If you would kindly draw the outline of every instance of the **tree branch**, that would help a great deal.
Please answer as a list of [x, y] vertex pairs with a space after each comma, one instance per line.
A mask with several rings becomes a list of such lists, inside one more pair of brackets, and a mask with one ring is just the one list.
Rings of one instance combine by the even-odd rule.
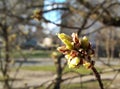
[[91, 68], [97, 79], [99, 83], [100, 88], [103, 89], [104, 89], [103, 85], [100, 74], [98, 73], [95, 67], [93, 67]]

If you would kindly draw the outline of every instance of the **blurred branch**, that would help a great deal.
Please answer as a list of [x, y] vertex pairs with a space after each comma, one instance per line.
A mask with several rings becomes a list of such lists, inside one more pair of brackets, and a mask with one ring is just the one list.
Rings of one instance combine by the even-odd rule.
[[[71, 73], [77, 73], [79, 75], [77, 75], [63, 79], [62, 80], [63, 82], [68, 80], [72, 78], [72, 79], [75, 78], [80, 77], [78, 76], [84, 77], [88, 76], [93, 75], [93, 73], [87, 74], [80, 74], [74, 71], [70, 71], [70, 72], [63, 73], [66, 74], [73, 72]], [[115, 68], [117, 69], [105, 70], [102, 71], [98, 73], [102, 74], [111, 73], [113, 72], [120, 71], [120, 68]]]
[[91, 14], [90, 11], [85, 17], [80, 28], [79, 28], [77, 32], [78, 36], [80, 36], [82, 31], [87, 23], [87, 21], [88, 21]]
[[[108, 10], [106, 10], [115, 5], [120, 5], [120, 3], [116, 3], [115, 1], [115, 3], [111, 3], [110, 5], [105, 8], [104, 7], [103, 9], [103, 5], [107, 3], [107, 0], [104, 1], [104, 2], [99, 5], [101, 8], [102, 9], [104, 10], [103, 11], [107, 13], [107, 15], [104, 15], [104, 13], [101, 17], [101, 20], [100, 21], [104, 24], [110, 26], [108, 25], [119, 27], [120, 25], [119, 26], [120, 22], [120, 17], [117, 17], [117, 20], [116, 17], [109, 16], [111, 15], [109, 14], [108, 14]], [[90, 4], [90, 2], [86, 2], [83, 0], [78, 0], [81, 4], [85, 6], [88, 10], [92, 11], [93, 9], [97, 7], [97, 6], [95, 7]], [[96, 10], [94, 14], [99, 15], [101, 13], [98, 9], [97, 12]]]
[[112, 3], [106, 8], [108, 9], [116, 5], [120, 5], [120, 3], [118, 2], [114, 2], [116, 3]]
[[102, 26], [102, 27], [96, 29], [90, 32], [83, 34], [81, 34], [81, 36], [90, 35], [96, 32], [98, 32], [105, 28], [108, 28], [106, 26]]
[[103, 89], [104, 89], [102, 81], [101, 76], [98, 72], [95, 67], [92, 67], [92, 70], [95, 75], [95, 76], [99, 83], [100, 88]]
[[54, 24], [54, 25], [66, 28], [72, 29], [76, 29], [76, 30], [80, 28], [80, 27], [66, 26], [68, 25], [58, 24], [56, 23], [46, 19], [43, 17], [42, 17], [45, 22]]
[[105, 89], [109, 89], [109, 87], [117, 77], [120, 72], [120, 70], [118, 71], [117, 72], [114, 76], [112, 80], [113, 81], [109, 81], [111, 82], [105, 87]]
[[[16, 77], [19, 72], [20, 68], [21, 68], [23, 63], [27, 60], [27, 57], [23, 54], [21, 50], [17, 50], [20, 54], [24, 60], [22, 62], [21, 61], [19, 65], [16, 69], [14, 76], [15, 79]], [[12, 87], [15, 80], [13, 80], [11, 84], [11, 88]]]
[[55, 5], [58, 5], [56, 6], [63, 5], [61, 6], [65, 5], [66, 6], [68, 4], [64, 3], [51, 3], [53, 4], [48, 4], [42, 5], [44, 4], [38, 5], [33, 5], [25, 7], [28, 9], [31, 9], [31, 7], [34, 8], [41, 8], [42, 9], [44, 7], [51, 6], [51, 7]]
[[0, 69], [2, 72], [3, 73], [4, 72], [3, 65], [2, 52], [2, 47], [0, 47]]
[[45, 13], [56, 10], [64, 10], [65, 12], [65, 10], [69, 11], [69, 8], [65, 7], [60, 8], [60, 7], [56, 8], [53, 8], [49, 10], [45, 10], [41, 12], [44, 13]]

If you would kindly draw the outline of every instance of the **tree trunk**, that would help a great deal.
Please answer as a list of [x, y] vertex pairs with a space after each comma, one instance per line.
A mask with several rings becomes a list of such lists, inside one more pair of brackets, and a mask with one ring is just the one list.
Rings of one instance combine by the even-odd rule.
[[61, 55], [57, 58], [59, 59], [56, 59], [56, 64], [55, 62], [56, 68], [56, 74], [57, 76], [56, 77], [55, 84], [53, 89], [60, 89], [60, 85], [62, 80], [62, 71], [61, 60], [64, 56], [65, 55]]
[[5, 63], [4, 68], [2, 72], [3, 72], [4, 80], [4, 89], [11, 89], [9, 83], [9, 76], [8, 72], [9, 68], [9, 64], [10, 60], [9, 53], [10, 49], [9, 51], [9, 44], [8, 35], [7, 26], [5, 25], [3, 29], [3, 35], [5, 42]]
[[107, 38], [106, 43], [106, 49], [107, 59], [107, 63], [110, 64], [110, 47], [109, 42], [109, 38]]
[[99, 56], [98, 56], [99, 44], [99, 40], [97, 38], [96, 43], [96, 47], [95, 52], [96, 50], [95, 55], [95, 56], [97, 60]]

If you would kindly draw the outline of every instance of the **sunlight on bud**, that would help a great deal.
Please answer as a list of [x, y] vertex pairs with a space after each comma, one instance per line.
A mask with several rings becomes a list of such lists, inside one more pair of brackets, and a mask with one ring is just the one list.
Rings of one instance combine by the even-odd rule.
[[72, 59], [68, 62], [69, 68], [78, 68], [79, 62], [80, 64], [80, 59], [77, 57], [76, 57]]
[[63, 33], [58, 34], [60, 33], [56, 34], [58, 35], [58, 37], [61, 41], [65, 39], [71, 41], [72, 41], [72, 38], [69, 36]]
[[78, 65], [80, 63], [80, 59], [77, 57], [76, 57], [71, 60], [71, 64], [76, 65]]
[[71, 64], [67, 65], [70, 67], [68, 68], [76, 68], [76, 66]]
[[69, 60], [72, 59], [72, 56], [68, 54], [69, 55], [65, 55], [65, 58]]
[[63, 39], [62, 41], [66, 46], [67, 49], [73, 49], [73, 45], [72, 42], [68, 41], [70, 40]]
[[89, 69], [91, 65], [89, 62], [86, 62], [82, 65], [86, 68]]

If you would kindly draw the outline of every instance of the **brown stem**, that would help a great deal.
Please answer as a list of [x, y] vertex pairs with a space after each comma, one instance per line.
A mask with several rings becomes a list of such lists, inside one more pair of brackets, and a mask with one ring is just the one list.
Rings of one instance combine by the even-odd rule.
[[91, 68], [97, 79], [99, 83], [100, 89], [104, 89], [102, 81], [100, 75], [97, 71], [95, 67], [93, 67]]

